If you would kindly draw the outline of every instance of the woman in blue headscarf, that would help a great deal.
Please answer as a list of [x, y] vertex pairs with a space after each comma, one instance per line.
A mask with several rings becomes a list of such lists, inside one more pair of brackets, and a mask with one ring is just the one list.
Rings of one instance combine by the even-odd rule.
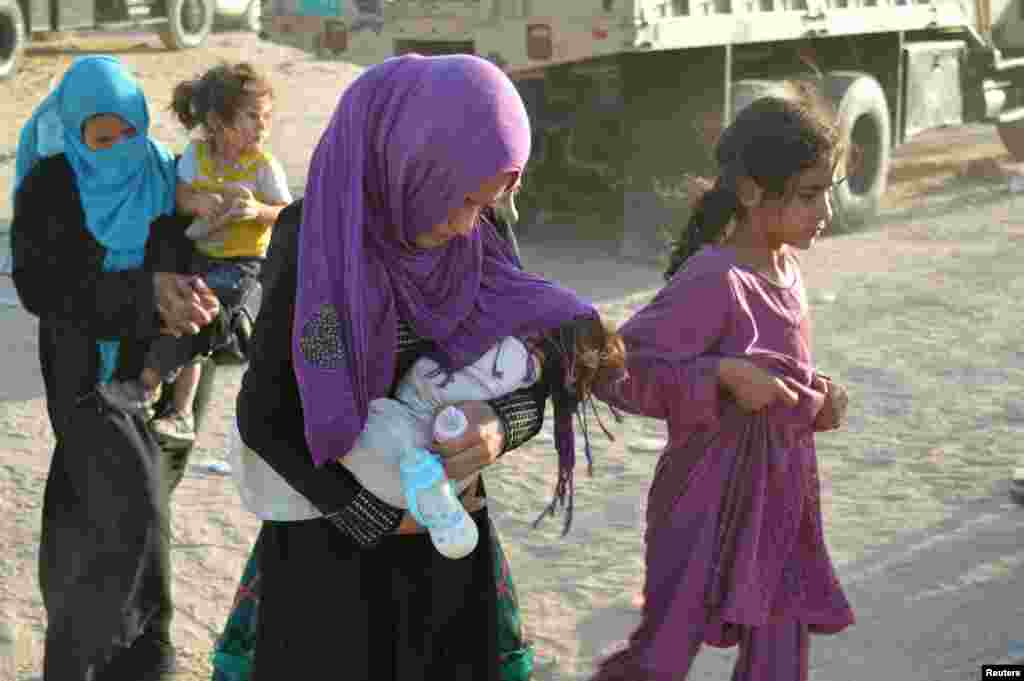
[[[173, 667], [173, 648], [169, 645], [170, 603], [166, 537], [160, 538], [170, 486], [162, 480], [155, 501], [138, 491], [151, 483], [105, 455], [101, 444], [71, 440], [69, 428], [80, 421], [82, 397], [90, 395], [98, 383], [138, 374], [147, 344], [161, 333], [195, 334], [217, 314], [217, 302], [204, 283], [186, 275], [152, 271], [162, 239], [151, 234], [153, 221], [175, 212], [176, 185], [174, 159], [168, 151], [148, 136], [150, 121], [146, 100], [137, 82], [116, 59], [101, 56], [78, 59], [22, 129], [18, 146], [12, 230], [13, 280], [23, 307], [39, 318], [39, 352], [49, 414], [56, 442], [44, 498], [39, 569], [40, 584], [48, 620], [44, 664], [44, 681], [100, 681], [108, 679], [156, 680]], [[113, 540], [105, 549], [99, 538]]]

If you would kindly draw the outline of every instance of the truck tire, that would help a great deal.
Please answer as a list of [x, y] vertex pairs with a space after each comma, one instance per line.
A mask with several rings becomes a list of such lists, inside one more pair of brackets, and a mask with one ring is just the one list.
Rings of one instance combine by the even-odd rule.
[[838, 231], [848, 231], [865, 225], [876, 217], [886, 186], [891, 153], [891, 119], [885, 93], [876, 79], [863, 72], [828, 72], [822, 82], [822, 93], [836, 108], [847, 154], [837, 171], [837, 179], [847, 178], [836, 187], [833, 194], [834, 228]]
[[160, 40], [166, 48], [174, 50], [190, 49], [201, 46], [211, 32], [215, 18], [215, 0], [167, 0], [167, 23], [160, 33]]
[[23, 16], [17, 0], [0, 0], [0, 80], [10, 79], [17, 72], [18, 66], [26, 41], [26, 30]]

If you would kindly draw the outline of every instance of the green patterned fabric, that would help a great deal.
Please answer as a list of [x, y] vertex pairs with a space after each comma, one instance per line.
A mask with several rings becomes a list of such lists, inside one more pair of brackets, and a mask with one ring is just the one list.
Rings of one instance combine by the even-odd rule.
[[[255, 644], [259, 609], [259, 570], [257, 558], [260, 552], [258, 539], [245, 566], [225, 628], [215, 645], [211, 660], [213, 665], [212, 681], [249, 681]], [[497, 589], [498, 637], [498, 649], [501, 662], [501, 681], [529, 681], [533, 669], [534, 647], [523, 639], [518, 601], [507, 558], [500, 544], [496, 529], [491, 522], [492, 551]]]
[[259, 573], [257, 559], [259, 551], [259, 540], [257, 540], [246, 563], [226, 625], [215, 646], [212, 658], [213, 672], [212, 681], [247, 681], [250, 677], [258, 621], [259, 587]]
[[498, 640], [498, 649], [501, 662], [501, 673], [502, 681], [529, 681], [534, 666], [534, 650], [531, 643], [524, 641], [517, 595], [511, 575], [509, 563], [501, 546], [496, 529], [488, 518], [491, 528], [493, 560], [497, 588]]

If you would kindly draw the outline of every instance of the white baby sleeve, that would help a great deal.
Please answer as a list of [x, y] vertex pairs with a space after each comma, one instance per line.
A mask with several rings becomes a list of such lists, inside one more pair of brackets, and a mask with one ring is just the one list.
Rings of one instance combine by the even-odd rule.
[[439, 372], [437, 363], [429, 358], [422, 358], [415, 363], [404, 378], [398, 389], [398, 399], [407, 403], [418, 401], [428, 404], [433, 408], [464, 401], [484, 401], [500, 397], [533, 384], [538, 373], [533, 365], [535, 359], [518, 338], [507, 337], [495, 345], [474, 363], [449, 375], [445, 372]]
[[399, 462], [402, 451], [411, 447], [429, 448], [430, 442], [430, 421], [425, 422], [402, 403], [391, 399], [377, 399], [370, 402], [367, 423], [352, 449], [340, 461], [368, 491], [383, 501], [397, 508], [407, 508], [400, 481]]

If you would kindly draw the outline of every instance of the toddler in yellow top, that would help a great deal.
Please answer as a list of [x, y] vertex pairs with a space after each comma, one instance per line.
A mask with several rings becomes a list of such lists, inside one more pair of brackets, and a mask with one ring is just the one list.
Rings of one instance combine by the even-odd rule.
[[[218, 65], [197, 78], [176, 85], [171, 108], [188, 131], [200, 128], [203, 136], [189, 144], [178, 163], [178, 207], [181, 212], [196, 216], [186, 233], [196, 244], [191, 271], [201, 276], [222, 302], [237, 296], [247, 286], [254, 286], [270, 240], [271, 230], [282, 208], [293, 201], [280, 163], [263, 147], [269, 133], [274, 93], [267, 79], [247, 63]], [[166, 336], [154, 342], [146, 358], [145, 368], [137, 381], [106, 384], [104, 390], [109, 400], [126, 408], [146, 408], [156, 400], [163, 382], [174, 381], [173, 409], [152, 421], [151, 428], [166, 447], [187, 446], [196, 439], [192, 408], [201, 373], [191, 339]]]
[[[186, 233], [196, 244], [197, 250], [207, 257], [220, 259], [264, 257], [269, 243], [272, 224], [262, 219], [230, 211], [230, 206], [240, 201], [253, 201], [269, 206], [282, 206], [291, 202], [291, 197], [281, 164], [269, 153], [259, 148], [244, 152], [230, 167], [225, 167], [216, 157], [209, 141], [196, 141], [189, 145], [179, 163], [178, 179], [196, 191], [224, 198], [222, 206], [229, 207], [221, 217], [212, 219], [198, 216]], [[210, 208], [216, 217], [216, 206]]]

